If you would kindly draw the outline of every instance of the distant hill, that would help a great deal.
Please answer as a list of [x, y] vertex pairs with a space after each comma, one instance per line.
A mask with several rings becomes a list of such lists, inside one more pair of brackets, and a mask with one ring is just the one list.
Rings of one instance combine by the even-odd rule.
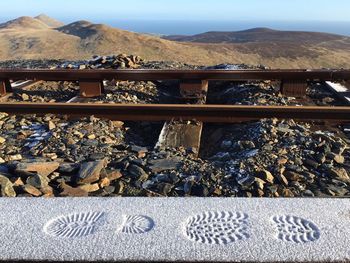
[[34, 18], [41, 21], [42, 22], [48, 26], [51, 27], [55, 28], [60, 27], [64, 25], [64, 23], [50, 17], [44, 14], [41, 14], [35, 17]]
[[8, 22], [0, 24], [0, 29], [16, 29], [20, 30], [33, 29], [45, 29], [48, 27], [47, 24], [46, 24], [39, 20], [31, 17], [25, 16], [23, 16], [16, 19], [8, 21]]
[[45, 15], [40, 15], [34, 18], [28, 17], [22, 17], [0, 24], [0, 60], [19, 59], [86, 59], [96, 54], [104, 55], [124, 53], [138, 55], [147, 60], [170, 60], [202, 65], [210, 65], [222, 63], [230, 63], [263, 64], [275, 68], [320, 68], [324, 67], [335, 68], [345, 67], [350, 68], [350, 38], [338, 35], [310, 32], [298, 32], [278, 31], [266, 28], [258, 28], [236, 32], [209, 32], [192, 36], [169, 36], [162, 38], [155, 36], [135, 33], [115, 28], [102, 24], [95, 24], [84, 20], [64, 25], [60, 22]]
[[302, 44], [306, 44], [310, 45], [328, 41], [350, 40], [350, 38], [344, 36], [332, 34], [324, 33], [313, 32], [291, 31], [280, 31], [267, 28], [255, 28], [247, 30], [242, 31], [224, 32], [208, 32], [191, 36], [180, 36], [182, 35], [174, 36], [166, 36], [162, 38], [175, 41], [189, 42], [206, 43], [249, 43], [274, 42], [276, 43], [281, 42], [294, 43], [299, 45]]

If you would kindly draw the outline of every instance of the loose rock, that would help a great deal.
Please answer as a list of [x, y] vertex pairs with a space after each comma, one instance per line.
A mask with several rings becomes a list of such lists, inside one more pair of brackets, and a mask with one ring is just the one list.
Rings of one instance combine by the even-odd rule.
[[81, 164], [81, 166], [77, 176], [78, 180], [77, 181], [78, 184], [82, 184], [93, 183], [99, 180], [101, 171], [105, 166], [106, 162], [105, 158], [104, 160], [97, 161], [93, 162], [88, 162]]

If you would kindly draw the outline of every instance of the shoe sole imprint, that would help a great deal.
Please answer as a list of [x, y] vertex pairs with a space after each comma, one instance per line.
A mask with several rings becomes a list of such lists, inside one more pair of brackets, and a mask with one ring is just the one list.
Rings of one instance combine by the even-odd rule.
[[219, 212], [209, 211], [194, 216], [189, 218], [185, 226], [185, 236], [192, 241], [207, 244], [213, 244], [224, 245], [240, 240], [246, 239], [250, 237], [249, 230], [248, 215], [244, 213], [239, 212], [221, 211]]

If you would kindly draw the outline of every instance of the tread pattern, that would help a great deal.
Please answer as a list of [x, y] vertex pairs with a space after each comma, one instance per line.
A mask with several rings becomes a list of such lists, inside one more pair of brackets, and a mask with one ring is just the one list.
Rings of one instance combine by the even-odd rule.
[[299, 217], [287, 215], [280, 216], [274, 216], [272, 219], [274, 222], [278, 231], [277, 238], [283, 241], [297, 243], [304, 243], [316, 241], [320, 238], [320, 231], [316, 225], [310, 221]]
[[121, 232], [129, 234], [142, 234], [148, 232], [153, 229], [154, 225], [155, 225], [153, 220], [149, 217], [148, 216], [136, 215], [126, 215], [121, 229]]
[[240, 240], [246, 239], [250, 237], [249, 232], [249, 226], [248, 217], [245, 213], [237, 212], [223, 211], [219, 212], [210, 211], [197, 215], [196, 215], [188, 219], [185, 228], [185, 234], [191, 241], [198, 242], [206, 244], [213, 244], [224, 245]]
[[96, 230], [98, 226], [102, 224], [102, 219], [105, 213], [101, 212], [87, 212], [85, 213], [76, 213], [59, 217], [51, 220], [46, 223], [43, 230], [46, 234], [57, 237], [70, 238], [79, 238], [93, 234]]

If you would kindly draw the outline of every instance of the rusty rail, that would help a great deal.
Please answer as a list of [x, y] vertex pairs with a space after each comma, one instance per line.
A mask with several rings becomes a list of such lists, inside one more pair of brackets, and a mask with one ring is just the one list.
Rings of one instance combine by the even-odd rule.
[[350, 80], [350, 70], [309, 70], [305, 69], [275, 70], [151, 70], [147, 69], [119, 70], [110, 70], [106, 69], [98, 70], [83, 70], [61, 69], [46, 70], [40, 69], [0, 69], [0, 79], [32, 79], [50, 81], [61, 81], [98, 80], [110, 80], [114, 79], [123, 80], [206, 80], [280, 80], [284, 79], [297, 80], [340, 80]]
[[80, 85], [80, 95], [83, 97], [91, 97], [100, 96], [104, 90], [103, 87], [103, 80], [133, 80], [137, 81], [162, 80], [179, 80], [182, 82], [194, 81], [223, 80], [242, 81], [251, 80], [281, 80], [281, 90], [285, 95], [303, 97], [306, 93], [306, 81], [327, 81], [350, 80], [350, 70], [291, 70], [195, 70], [148, 70], [143, 69], [137, 70], [78, 70], [56, 69], [52, 70], [14, 69], [0, 69], [0, 96], [11, 91], [10, 80], [19, 80], [17, 79], [30, 80], [59, 81], [79, 81]]
[[228, 123], [233, 122], [251, 120], [257, 120], [263, 118], [291, 118], [301, 120], [315, 120], [340, 121], [350, 121], [350, 107], [334, 107], [294, 106], [269, 106], [205, 105], [175, 105], [153, 104], [110, 104], [66, 103], [0, 103], [0, 112], [5, 112], [15, 114], [44, 114], [48, 113], [75, 116], [88, 116], [93, 115], [112, 119], [136, 121], [163, 121], [176, 119], [179, 120], [196, 120], [206, 122]]

